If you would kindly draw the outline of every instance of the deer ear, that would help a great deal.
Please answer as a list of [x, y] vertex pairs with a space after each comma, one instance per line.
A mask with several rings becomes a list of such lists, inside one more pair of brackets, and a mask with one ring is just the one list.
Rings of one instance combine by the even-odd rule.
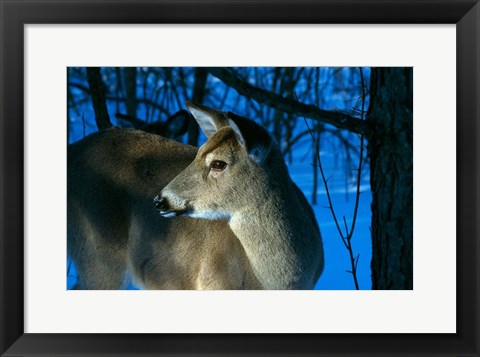
[[187, 132], [189, 123], [190, 117], [189, 113], [185, 110], [180, 110], [169, 118], [166, 121], [163, 126], [163, 136], [174, 139], [180, 138], [182, 136]]
[[[259, 164], [263, 163], [271, 148], [272, 143], [272, 139], [265, 129], [260, 126], [253, 121], [235, 116], [234, 118], [228, 120], [229, 124], [234, 131], [240, 145], [244, 148], [251, 159]], [[230, 112], [229, 115], [233, 115]]]
[[239, 128], [235, 122], [231, 119], [228, 119], [228, 122], [230, 126], [233, 130], [236, 136], [238, 141], [243, 148], [248, 152], [248, 151], [245, 140]]
[[186, 106], [195, 119], [206, 136], [209, 137], [226, 124], [225, 121], [218, 112], [210, 108], [191, 102], [185, 102]]

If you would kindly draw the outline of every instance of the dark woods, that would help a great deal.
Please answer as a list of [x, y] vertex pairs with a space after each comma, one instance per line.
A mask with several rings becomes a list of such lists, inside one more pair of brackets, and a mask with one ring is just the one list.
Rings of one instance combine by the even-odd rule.
[[[350, 264], [344, 268], [352, 275], [356, 289], [360, 288], [356, 278], [359, 257], [354, 246], [361, 243], [352, 239], [355, 229], [361, 177], [369, 177], [372, 196], [371, 209], [371, 285], [373, 289], [413, 289], [413, 68], [407, 68], [219, 68], [68, 68], [68, 135], [70, 144], [95, 131], [113, 126], [130, 127], [171, 138], [196, 146], [202, 143], [202, 135], [195, 121], [185, 109], [184, 102], [190, 100], [254, 119], [271, 133], [288, 163], [303, 159], [310, 160], [312, 192], [308, 198], [314, 206], [318, 202], [317, 191], [324, 188], [329, 198], [329, 209], [334, 218], [339, 237], [324, 237], [324, 239], [341, 239]], [[356, 183], [352, 217], [346, 217], [335, 211], [335, 203], [330, 200], [329, 175], [322, 168], [322, 151], [334, 152], [334, 164], [344, 169], [347, 181]], [[308, 158], [295, 152], [300, 147], [309, 147]], [[326, 264], [336, 264], [326, 256]]]

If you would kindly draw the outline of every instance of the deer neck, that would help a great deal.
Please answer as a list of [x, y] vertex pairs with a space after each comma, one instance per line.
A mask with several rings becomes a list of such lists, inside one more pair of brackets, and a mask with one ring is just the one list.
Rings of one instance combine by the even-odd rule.
[[[311, 222], [307, 221], [306, 215], [301, 210], [297, 211], [301, 205], [296, 199], [286, 199], [277, 193], [271, 192], [262, 200], [257, 200], [260, 204], [241, 211], [231, 216], [229, 223], [230, 227], [242, 244], [254, 271], [264, 289], [294, 289], [309, 288], [309, 278], [304, 273], [309, 264], [308, 257], [309, 253], [305, 249], [307, 240], [314, 238], [315, 232], [309, 229]], [[286, 203], [291, 207], [285, 207]]]

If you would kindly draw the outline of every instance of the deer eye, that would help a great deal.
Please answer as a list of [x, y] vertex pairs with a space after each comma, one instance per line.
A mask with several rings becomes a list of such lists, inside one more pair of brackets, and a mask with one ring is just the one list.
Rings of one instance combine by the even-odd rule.
[[227, 164], [223, 161], [217, 160], [213, 160], [210, 164], [210, 169], [216, 171], [222, 171], [226, 168]]

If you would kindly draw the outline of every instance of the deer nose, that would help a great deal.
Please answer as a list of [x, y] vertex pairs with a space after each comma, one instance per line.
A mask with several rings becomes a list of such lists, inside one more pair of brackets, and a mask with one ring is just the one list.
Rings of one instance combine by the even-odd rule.
[[153, 201], [156, 209], [162, 211], [167, 211], [169, 206], [168, 203], [167, 199], [163, 197], [159, 197], [158, 194], [154, 199]]

